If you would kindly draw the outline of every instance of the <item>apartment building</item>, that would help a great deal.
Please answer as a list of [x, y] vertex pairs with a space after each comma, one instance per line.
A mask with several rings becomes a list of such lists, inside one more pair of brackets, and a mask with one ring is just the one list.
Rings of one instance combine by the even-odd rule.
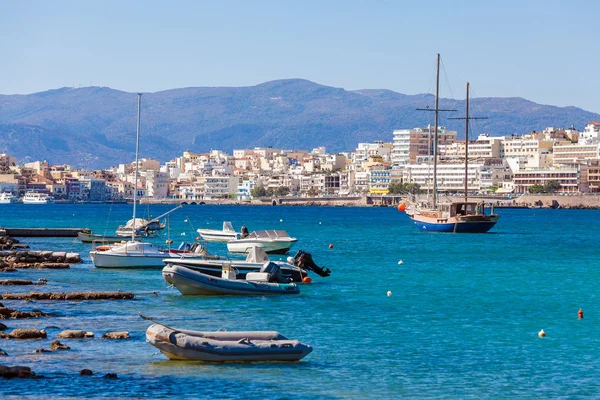
[[[393, 130], [393, 148], [391, 158], [392, 165], [396, 167], [422, 162], [426, 162], [423, 157], [427, 158], [433, 154], [434, 144], [433, 139], [435, 135], [434, 128], [430, 126], [426, 128], [418, 128], [398, 130]], [[453, 144], [456, 140], [457, 132], [449, 130], [442, 126], [438, 126], [438, 149]]]

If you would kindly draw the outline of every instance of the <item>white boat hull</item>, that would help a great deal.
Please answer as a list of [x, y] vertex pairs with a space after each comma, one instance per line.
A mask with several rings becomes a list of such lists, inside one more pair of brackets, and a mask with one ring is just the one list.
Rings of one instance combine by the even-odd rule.
[[283, 238], [281, 239], [276, 239], [272, 240], [268, 239], [240, 239], [227, 242], [228, 251], [232, 253], [247, 253], [254, 247], [260, 247], [265, 253], [272, 254], [286, 254], [298, 240], [294, 238]]
[[228, 232], [219, 230], [199, 229], [196, 231], [201, 235], [202, 239], [208, 242], [229, 242], [227, 241], [238, 239], [239, 234], [235, 232]]

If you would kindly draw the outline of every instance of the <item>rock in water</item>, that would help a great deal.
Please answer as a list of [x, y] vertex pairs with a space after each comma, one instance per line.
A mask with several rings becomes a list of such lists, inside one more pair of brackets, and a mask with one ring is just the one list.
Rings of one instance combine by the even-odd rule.
[[82, 376], [91, 376], [93, 375], [93, 371], [89, 369], [85, 369], [81, 370], [79, 374]]
[[15, 339], [36, 339], [45, 338], [48, 336], [44, 330], [40, 330], [33, 328], [20, 328], [12, 331], [9, 335], [10, 338]]
[[107, 333], [102, 335], [102, 338], [105, 339], [129, 339], [130, 337], [128, 332], [109, 332]]
[[58, 338], [69, 339], [79, 339], [89, 337], [93, 337], [93, 333], [84, 331], [85, 330], [67, 330], [60, 332], [57, 336]]
[[70, 347], [65, 345], [64, 345], [57, 340], [55, 340], [51, 342], [50, 349], [54, 351], [59, 350], [70, 350]]
[[35, 376], [35, 374], [29, 367], [19, 366], [12, 367], [4, 366], [0, 366], [0, 377], [9, 378], [29, 378]]

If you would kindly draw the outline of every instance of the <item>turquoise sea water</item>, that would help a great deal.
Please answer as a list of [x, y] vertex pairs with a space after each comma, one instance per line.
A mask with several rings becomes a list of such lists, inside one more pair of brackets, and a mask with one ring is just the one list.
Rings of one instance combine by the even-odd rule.
[[[21, 240], [35, 249], [80, 251], [85, 262], [65, 271], [28, 270], [0, 274], [0, 278], [48, 278], [48, 285], [35, 289], [58, 291], [103, 290], [133, 291], [137, 295], [134, 301], [78, 302], [32, 302], [2, 301], [6, 306], [22, 310], [40, 309], [55, 315], [45, 319], [4, 322], [11, 327], [47, 327], [48, 340], [20, 341], [0, 340], [0, 347], [10, 355], [0, 360], [4, 365], [26, 365], [45, 378], [40, 381], [16, 380], [0, 381], [0, 397], [105, 397], [290, 399], [327, 398], [396, 398], [596, 397], [600, 391], [600, 348], [598, 292], [600, 277], [598, 210], [499, 210], [502, 219], [491, 234], [436, 234], [419, 232], [404, 214], [393, 208], [190, 206], [171, 214], [172, 240], [195, 237], [191, 226], [220, 228], [224, 219], [252, 229], [283, 229], [300, 240], [295, 248], [311, 252], [316, 263], [332, 269], [329, 279], [313, 275], [313, 284], [301, 286], [301, 295], [280, 297], [184, 297], [164, 282], [159, 271], [96, 270], [87, 255], [90, 246], [62, 238], [30, 238]], [[207, 364], [169, 361], [145, 341], [144, 333], [149, 323], [136, 316], [140, 312], [179, 328], [203, 330], [274, 330], [313, 346], [314, 351], [299, 363]], [[96, 232], [110, 234], [131, 216], [131, 205], [56, 205], [30, 206], [18, 204], [2, 206], [0, 227], [90, 227]], [[49, 348], [50, 341], [62, 329], [84, 329], [97, 333], [93, 340], [61, 340], [73, 349], [63, 352], [32, 354], [34, 348]], [[100, 338], [105, 331], [130, 331], [130, 341], [107, 341]], [[226, 252], [225, 244], [209, 244], [212, 253]], [[83, 378], [77, 374], [83, 368], [93, 369], [95, 376]], [[170, 206], [151, 206], [152, 214], [159, 215]], [[118, 380], [102, 379], [107, 372], [118, 373]], [[578, 308], [584, 309], [585, 319], [577, 320]], [[548, 334], [543, 340], [536, 335], [541, 328]], [[11, 287], [11, 291], [27, 291], [32, 289]]]

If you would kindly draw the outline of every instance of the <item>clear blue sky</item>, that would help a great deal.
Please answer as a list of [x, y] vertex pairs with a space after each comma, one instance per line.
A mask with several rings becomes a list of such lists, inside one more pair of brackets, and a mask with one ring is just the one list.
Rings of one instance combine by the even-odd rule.
[[469, 79], [476, 97], [523, 97], [539, 103], [563, 106], [572, 105], [600, 113], [600, 31], [597, 20], [600, 15], [600, 0], [506, 0], [498, 1], [472, 0], [319, 0], [176, 1], [99, 0], [2, 0], [0, 6], [0, 93], [7, 94], [36, 92], [64, 86], [106, 86], [127, 91], [153, 91], [192, 86], [246, 86], [283, 78], [304, 78], [321, 84], [349, 89], [384, 88], [407, 94], [433, 92], [435, 53], [441, 52], [447, 78], [442, 78], [442, 97], [464, 98], [464, 83]]

